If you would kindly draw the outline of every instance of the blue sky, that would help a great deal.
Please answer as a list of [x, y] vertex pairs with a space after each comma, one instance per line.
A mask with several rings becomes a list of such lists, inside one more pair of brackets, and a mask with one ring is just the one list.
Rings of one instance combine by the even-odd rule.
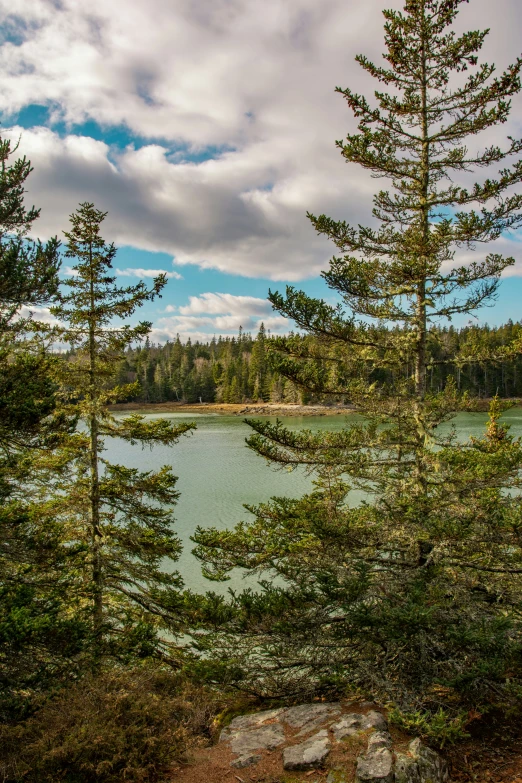
[[[333, 143], [355, 127], [346, 106], [333, 89], [337, 84], [370, 93], [374, 86], [353, 60], [358, 51], [377, 59], [382, 51], [381, 0], [265, 0], [263, 4], [244, 0], [110, 0], [91, 0], [88, 5], [77, 0], [18, 0], [15, 13], [0, 3], [3, 37], [0, 47], [0, 106], [4, 132], [21, 139], [20, 148], [34, 163], [27, 198], [43, 209], [37, 232], [44, 239], [66, 229], [68, 216], [80, 201], [91, 201], [108, 213], [103, 233], [120, 247], [115, 266], [122, 271], [122, 282], [163, 269], [171, 275], [163, 296], [140, 313], [154, 324], [153, 339], [163, 341], [179, 332], [184, 339], [236, 333], [239, 326], [255, 332], [262, 320], [276, 333], [292, 327], [266, 304], [267, 291], [291, 283], [318, 297], [333, 297], [318, 274], [326, 267], [334, 248], [313, 232], [305, 212], [324, 213], [356, 224], [368, 222], [376, 183], [366, 173], [345, 165]], [[494, 9], [487, 0], [474, 0], [461, 11], [461, 28], [492, 27], [484, 55], [502, 68], [517, 57], [522, 10], [517, 0], [498, 0]], [[502, 238], [498, 249], [518, 262], [503, 284], [496, 305], [479, 313], [479, 321], [493, 323], [521, 319], [522, 245], [517, 235]], [[506, 133], [522, 134], [522, 101], [517, 97]], [[390, 0], [386, 5], [401, 7], [401, 0]]]

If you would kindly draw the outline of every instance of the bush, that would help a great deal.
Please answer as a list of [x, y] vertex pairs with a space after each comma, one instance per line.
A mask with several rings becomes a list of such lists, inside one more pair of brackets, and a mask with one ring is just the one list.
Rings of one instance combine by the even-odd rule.
[[412, 712], [405, 712], [397, 708], [393, 708], [388, 715], [389, 722], [399, 727], [408, 733], [420, 736], [442, 749], [446, 744], [452, 744], [470, 737], [465, 727], [471, 722], [469, 713], [462, 712], [453, 716], [441, 707], [436, 713], [416, 711]]
[[185, 684], [171, 672], [148, 668], [126, 671], [112, 671], [96, 677], [88, 677], [52, 698], [32, 717], [19, 725], [0, 727], [0, 777], [5, 783], [23, 780], [29, 783], [114, 783], [124, 781], [132, 783], [152, 783], [160, 779], [172, 764], [183, 759], [187, 748], [209, 732], [213, 716], [220, 708], [216, 698], [208, 691]]

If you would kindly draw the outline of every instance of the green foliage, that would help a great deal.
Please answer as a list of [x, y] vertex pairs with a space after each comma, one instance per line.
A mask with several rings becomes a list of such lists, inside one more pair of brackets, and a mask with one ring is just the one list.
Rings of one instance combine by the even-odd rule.
[[[342, 402], [349, 399], [344, 382], [353, 382], [362, 377], [391, 386], [399, 376], [406, 380], [411, 369], [406, 361], [400, 368], [372, 368], [363, 362], [342, 366], [343, 354], [332, 345], [327, 350], [320, 338], [296, 333], [284, 341], [286, 346], [292, 345], [292, 354], [303, 359], [309, 356], [326, 361], [325, 355], [335, 359], [326, 370], [324, 376], [325, 390], [319, 383], [314, 391], [301, 388], [290, 378], [286, 378], [268, 358], [272, 349], [281, 343], [278, 337], [263, 336], [265, 352], [264, 374], [258, 378], [256, 369], [260, 337], [242, 333], [240, 338], [218, 338], [206, 343], [182, 344], [180, 340], [162, 345], [150, 345], [146, 350], [132, 347], [127, 350], [118, 370], [118, 383], [129, 390], [122, 398], [139, 402], [185, 401], [190, 403], [215, 401], [248, 403], [260, 400], [273, 403], [317, 403]], [[468, 393], [471, 398], [489, 398], [497, 393], [502, 397], [522, 397], [522, 354], [517, 348], [522, 338], [522, 324], [508, 321], [504, 326], [470, 325], [459, 328], [431, 324], [427, 339], [427, 388], [433, 393], [440, 393], [451, 380], [459, 392]], [[131, 388], [129, 381], [134, 381], [136, 385]], [[364, 333], [361, 329], [359, 337], [363, 339]]]
[[27, 209], [24, 204], [25, 183], [32, 170], [30, 162], [25, 157], [16, 159], [12, 164], [9, 159], [17, 150], [17, 145], [13, 148], [10, 140], [0, 139], [0, 332], [10, 331], [12, 335], [20, 332], [24, 325], [24, 321], [12, 322], [21, 305], [42, 304], [49, 301], [56, 292], [58, 285], [58, 271], [60, 264], [58, 253], [59, 244], [55, 237], [45, 245], [38, 241], [28, 241], [27, 237], [41, 211], [35, 208]]
[[48, 331], [53, 338], [72, 345], [74, 356], [56, 365], [56, 376], [64, 412], [79, 422], [54, 451], [42, 457], [41, 466], [47, 473], [46, 483], [34, 488], [34, 495], [64, 532], [69, 546], [83, 553], [75, 571], [75, 590], [80, 606], [90, 614], [90, 634], [94, 667], [107, 656], [126, 660], [158, 654], [166, 655], [171, 645], [159, 638], [160, 627], [175, 631], [181, 626], [174, 596], [183, 584], [178, 573], [165, 565], [178, 559], [181, 544], [172, 530], [172, 508], [178, 497], [176, 478], [168, 465], [155, 472], [112, 464], [103, 458], [104, 438], [115, 437], [143, 447], [157, 444], [172, 445], [194, 425], [177, 425], [170, 420], [149, 421], [137, 414], [118, 420], [107, 411], [107, 404], [126, 396], [135, 385], [116, 385], [119, 362], [128, 346], [146, 337], [151, 327], [146, 321], [130, 327], [125, 321], [144, 303], [159, 294], [165, 283], [165, 277], [156, 278], [150, 291], [143, 283], [120, 289], [111, 271], [116, 249], [106, 244], [99, 231], [105, 215], [86, 202], [71, 217], [72, 229], [67, 235], [67, 257], [74, 259], [73, 276], [66, 281], [66, 290], [51, 310], [61, 323]]
[[57, 386], [52, 376], [56, 361], [32, 330], [30, 318], [19, 316], [19, 307], [48, 304], [57, 292], [59, 262], [57, 241], [53, 239], [45, 245], [27, 240], [28, 232], [33, 233], [40, 210], [24, 206], [24, 187], [32, 168], [26, 159], [9, 160], [16, 151], [6, 139], [0, 142], [0, 374], [0, 720], [23, 714], [43, 691], [76, 672], [83, 647], [86, 628], [73, 593], [67, 595], [71, 585], [71, 567], [77, 556], [76, 548], [65, 546], [60, 525], [33, 499], [31, 489], [43, 478], [37, 467], [39, 454], [58, 443], [71, 423], [68, 417], [57, 411]]
[[[454, 705], [481, 703], [507, 696], [506, 682], [520, 682], [522, 561], [520, 503], [522, 446], [498, 421], [500, 404], [494, 399], [485, 437], [459, 443], [447, 422], [471, 403], [463, 391], [462, 367], [477, 360], [487, 368], [521, 354], [520, 331], [513, 330], [510, 345], [495, 345], [486, 332], [469, 330], [456, 351], [447, 343], [447, 319], [472, 312], [495, 297], [501, 274], [514, 260], [493, 253], [466, 266], [455, 261], [456, 248], [481, 246], [522, 223], [522, 197], [512, 188], [522, 181], [521, 160], [469, 188], [459, 181], [462, 173], [499, 164], [522, 152], [522, 142], [513, 139], [470, 155], [471, 138], [506, 121], [512, 96], [520, 90], [520, 60], [499, 77], [477, 60], [486, 32], [457, 35], [451, 27], [463, 0], [407, 0], [403, 12], [385, 11], [385, 68], [358, 57], [359, 65], [391, 92], [376, 90], [371, 102], [349, 89], [339, 89], [358, 122], [358, 130], [337, 144], [345, 160], [389, 181], [390, 189], [375, 193], [372, 227], [354, 226], [324, 216], [309, 216], [316, 230], [333, 241], [337, 253], [323, 277], [341, 303], [332, 305], [292, 288], [268, 296], [277, 312], [293, 320], [305, 334], [271, 339], [268, 350], [273, 371], [312, 395], [337, 395], [355, 404], [361, 415], [342, 432], [294, 432], [278, 422], [251, 421], [250, 448], [276, 466], [301, 467], [315, 474], [315, 490], [299, 500], [280, 498], [248, 510], [254, 515], [231, 531], [196, 530], [196, 553], [210, 577], [223, 580], [236, 566], [260, 578], [261, 591], [233, 593], [227, 602], [210, 595], [201, 609], [200, 649], [226, 662], [240, 688], [265, 695], [294, 697], [346, 686], [393, 701], [406, 711], [436, 711], [444, 697]], [[442, 382], [432, 384], [431, 369], [449, 363], [453, 372], [439, 371]], [[212, 619], [228, 614], [226, 628], [217, 628]]]
[[456, 716], [441, 708], [435, 713], [418, 711], [412, 712], [404, 712], [395, 707], [388, 714], [389, 722], [410, 734], [424, 738], [432, 744], [442, 748], [446, 745], [455, 743], [470, 737], [465, 727], [469, 724], [469, 714], [461, 712]]
[[136, 783], [152, 783], [163, 780], [174, 762], [184, 760], [187, 748], [209, 733], [214, 714], [222, 707], [222, 703], [212, 692], [192, 687], [168, 671], [146, 667], [109, 671], [98, 677], [88, 676], [51, 698], [31, 717], [18, 725], [0, 727], [0, 773], [5, 783], [14, 783], [22, 780], [31, 783], [56, 783], [62, 781], [69, 783], [115, 783], [124, 780]]

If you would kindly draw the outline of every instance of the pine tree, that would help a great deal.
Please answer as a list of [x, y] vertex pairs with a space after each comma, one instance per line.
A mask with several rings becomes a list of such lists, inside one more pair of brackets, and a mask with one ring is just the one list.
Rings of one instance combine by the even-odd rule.
[[[288, 287], [286, 295], [269, 294], [273, 307], [317, 339], [273, 339], [272, 364], [284, 377], [315, 394], [336, 394], [354, 402], [364, 418], [338, 433], [291, 432], [279, 423], [252, 421], [251, 447], [274, 464], [315, 470], [316, 490], [299, 501], [278, 498], [252, 510], [256, 518], [231, 532], [197, 530], [197, 552], [210, 576], [223, 579], [234, 566], [265, 575], [261, 594], [241, 593], [219, 611], [229, 613], [226, 634], [210, 635], [211, 646], [233, 665], [244, 688], [275, 695], [311, 692], [348, 683], [408, 707], [467, 703], [507, 696], [520, 677], [521, 624], [517, 606], [521, 590], [520, 504], [513, 494], [520, 486], [521, 445], [497, 427], [498, 405], [494, 402], [486, 438], [459, 445], [441, 425], [468, 404], [450, 380], [439, 394], [428, 389], [428, 346], [442, 335], [429, 326], [459, 314], [471, 314], [495, 296], [502, 271], [514, 261], [495, 252], [466, 266], [454, 264], [455, 248], [481, 246], [522, 223], [522, 196], [511, 191], [522, 180], [522, 162], [507, 166], [505, 159], [522, 151], [522, 142], [510, 139], [504, 148], [494, 145], [481, 152], [468, 151], [469, 139], [508, 120], [510, 97], [520, 91], [520, 60], [496, 78], [493, 66], [477, 62], [487, 32], [472, 32], [457, 36], [451, 27], [463, 0], [407, 0], [403, 13], [385, 10], [386, 66], [378, 66], [359, 55], [360, 66], [390, 91], [376, 90], [373, 103], [349, 89], [338, 89], [359, 121], [358, 132], [337, 143], [345, 160], [391, 182], [391, 191], [379, 190], [374, 199], [374, 227], [357, 227], [323, 216], [309, 216], [317, 231], [333, 240], [339, 252], [323, 277], [342, 302], [337, 308]], [[453, 363], [482, 361], [520, 352], [520, 344], [448, 357]], [[504, 165], [499, 174], [469, 188], [457, 183], [461, 174], [495, 165]], [[350, 504], [351, 490], [364, 490], [366, 501]]]
[[47, 487], [43, 493], [56, 518], [70, 531], [71, 540], [84, 548], [82, 584], [78, 587], [91, 614], [94, 665], [98, 666], [104, 655], [120, 655], [127, 650], [136, 654], [158, 651], [164, 646], [157, 637], [158, 627], [176, 630], [175, 597], [182, 581], [177, 573], [164, 571], [164, 559], [176, 560], [180, 550], [179, 541], [171, 530], [172, 508], [178, 496], [175, 486], [176, 478], [167, 466], [156, 472], [138, 470], [110, 463], [102, 457], [105, 437], [121, 438], [130, 444], [173, 444], [194, 425], [176, 425], [167, 420], [147, 421], [139, 414], [118, 420], [110, 414], [106, 405], [128, 395], [131, 386], [111, 388], [120, 361], [130, 345], [147, 337], [151, 324], [145, 321], [131, 327], [126, 322], [141, 305], [159, 295], [166, 281], [163, 275], [156, 278], [150, 290], [142, 282], [126, 288], [120, 288], [111, 272], [116, 248], [106, 244], [99, 232], [105, 215], [89, 203], [83, 203], [71, 217], [66, 256], [73, 260], [73, 276], [66, 281], [67, 290], [51, 310], [62, 325], [54, 330], [54, 336], [74, 347], [74, 358], [61, 364], [60, 375], [66, 410], [76, 415], [83, 424], [50, 461], [52, 495]]
[[261, 323], [257, 337], [253, 347], [249, 373], [249, 384], [252, 390], [252, 396], [255, 401], [262, 401], [268, 398], [267, 378], [266, 339], [266, 331], [263, 323]]
[[24, 201], [25, 183], [32, 170], [27, 158], [9, 161], [16, 149], [8, 140], [0, 140], [0, 526], [0, 716], [7, 719], [26, 708], [28, 699], [74, 673], [76, 656], [82, 649], [83, 623], [70, 602], [64, 598], [69, 582], [72, 553], [64, 544], [60, 528], [31, 497], [31, 490], [41, 477], [36, 466], [38, 453], [56, 444], [68, 422], [56, 412], [56, 386], [51, 377], [55, 361], [43, 342], [32, 332], [30, 318], [19, 318], [21, 306], [44, 306], [51, 301], [57, 290], [60, 261], [57, 240], [52, 238], [46, 245], [27, 239], [28, 232], [33, 233], [40, 210], [26, 208]]

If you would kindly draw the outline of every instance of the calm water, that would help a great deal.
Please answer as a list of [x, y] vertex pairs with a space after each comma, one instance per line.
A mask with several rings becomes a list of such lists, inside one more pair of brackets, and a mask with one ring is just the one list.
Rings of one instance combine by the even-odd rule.
[[[198, 429], [171, 448], [159, 446], [151, 450], [129, 445], [119, 440], [107, 440], [107, 450], [104, 456], [111, 461], [145, 470], [157, 469], [165, 464], [172, 466], [174, 472], [179, 478], [177, 487], [181, 494], [176, 510], [176, 530], [184, 545], [184, 552], [177, 565], [187, 586], [195, 590], [224, 590], [241, 583], [238, 577], [223, 585], [206, 580], [202, 577], [198, 561], [191, 554], [192, 544], [190, 537], [197, 526], [227, 528], [251, 517], [242, 504], [258, 504], [275, 495], [298, 497], [310, 489], [312, 479], [299, 469], [290, 473], [272, 468], [245, 445], [245, 439], [250, 433], [250, 429], [240, 417], [205, 414], [144, 414], [149, 418], [171, 418], [180, 423], [194, 421]], [[338, 430], [350, 423], [350, 416], [332, 416], [328, 417], [306, 417], [281, 419], [289, 427], [316, 430]], [[483, 432], [487, 414], [459, 414], [453, 421], [458, 437], [465, 440], [471, 435], [480, 436]], [[512, 409], [505, 414], [505, 421], [511, 425], [513, 434], [522, 435], [522, 409]]]

